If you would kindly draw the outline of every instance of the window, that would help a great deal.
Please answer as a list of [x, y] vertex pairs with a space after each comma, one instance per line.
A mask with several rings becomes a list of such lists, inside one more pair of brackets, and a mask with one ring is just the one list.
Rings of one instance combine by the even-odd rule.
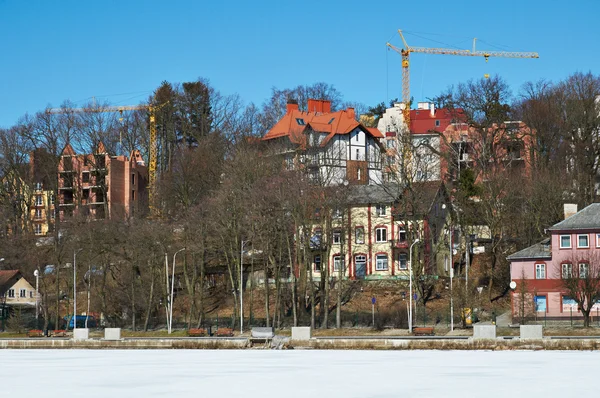
[[310, 239], [310, 248], [315, 249], [316, 249], [320, 248], [322, 240], [322, 230], [320, 229], [314, 229], [313, 234]]
[[[358, 149], [356, 149], [356, 159], [354, 160], [360, 160], [360, 150]], [[357, 138], [358, 140], [358, 135]]]
[[589, 264], [585, 263], [580, 263], [579, 266], [579, 274], [578, 274], [580, 279], [585, 279], [588, 277], [589, 273]]
[[568, 296], [562, 296], [562, 310], [565, 311], [578, 311], [578, 304], [576, 300], [575, 299]]
[[596, 234], [596, 247], [600, 247], [600, 234]]
[[404, 226], [399, 226], [398, 234], [398, 238], [399, 242], [406, 242], [407, 238], [406, 230], [405, 230]]
[[379, 216], [385, 216], [386, 214], [386, 206], [384, 205], [377, 205], [376, 208], [376, 215]]
[[568, 264], [562, 264], [562, 277], [563, 279], [567, 279], [572, 277], [572, 264]]
[[26, 289], [20, 289], [20, 298], [26, 298]]
[[396, 144], [395, 146], [395, 139], [388, 139], [387, 141], [386, 139], [386, 144], [387, 148], [395, 148]]
[[342, 213], [341, 209], [337, 208], [333, 210], [332, 215], [333, 218], [342, 218]]
[[334, 272], [338, 272], [343, 269], [344, 265], [344, 261], [341, 256], [334, 256], [333, 259], [334, 268], [333, 269]]
[[364, 228], [362, 227], [357, 227], [355, 230], [355, 243], [360, 244], [364, 244]]
[[580, 248], [588, 248], [589, 246], [589, 235], [587, 234], [580, 234], [582, 235], [578, 235], [578, 240], [577, 247]]
[[387, 255], [383, 254], [377, 254], [376, 257], [376, 270], [379, 271], [384, 271], [388, 269], [388, 259]]
[[30, 291], [30, 298], [34, 298], [34, 291]]
[[8, 297], [10, 298], [14, 298], [15, 296], [15, 290], [13, 289], [9, 289], [8, 292]]
[[304, 119], [300, 118], [296, 118], [296, 120], [297, 124], [302, 126], [306, 124], [305, 123]]
[[50, 196], [51, 204], [54, 205], [55, 203], [55, 196], [53, 194]]
[[35, 182], [35, 189], [38, 190], [42, 190], [42, 184], [41, 182], [37, 182], [36, 184]]
[[535, 265], [536, 269], [536, 279], [546, 279], [546, 265], [544, 264], [537, 264]]
[[41, 195], [36, 195], [35, 201], [35, 205], [38, 206], [43, 206], [43, 196]]
[[315, 255], [314, 258], [314, 268], [316, 272], [320, 272], [321, 270], [321, 256], [319, 255]]
[[547, 310], [547, 297], [545, 296], [535, 296], [535, 306], [536, 312], [546, 312]]
[[131, 200], [134, 201], [135, 201], [135, 190], [132, 190], [131, 193]]
[[336, 119], [335, 118], [334, 116], [333, 119], [332, 117], [328, 123], [329, 124], [334, 123], [332, 122]]
[[54, 221], [55, 217], [55, 212], [56, 211], [52, 210], [51, 209], [50, 214], [51, 219], [53, 219]]
[[561, 235], [560, 238], [560, 248], [571, 248], [571, 236], [569, 235]]
[[43, 215], [42, 217], [42, 209], [35, 209], [35, 219], [40, 220], [38, 219], [42, 219]]
[[42, 224], [35, 224], [34, 227], [34, 231], [35, 235], [41, 235], [42, 233]]
[[438, 127], [440, 126], [440, 120], [435, 120], [435, 126]]
[[407, 270], [408, 268], [408, 257], [406, 253], [398, 253], [397, 256], [397, 269], [400, 270]]
[[131, 185], [135, 185], [135, 174], [132, 174], [131, 177]]
[[341, 244], [341, 231], [339, 230], [334, 230], [332, 234], [332, 242], [337, 245]]
[[359, 167], [357, 170], [357, 181], [360, 181], [361, 179], [361, 170]]
[[383, 227], [378, 227], [380, 228], [376, 228], [376, 242], [380, 243], [383, 242], [387, 242], [387, 228]]
[[82, 175], [82, 182], [85, 183], [89, 183], [90, 181], [90, 173], [88, 172], [83, 172]]

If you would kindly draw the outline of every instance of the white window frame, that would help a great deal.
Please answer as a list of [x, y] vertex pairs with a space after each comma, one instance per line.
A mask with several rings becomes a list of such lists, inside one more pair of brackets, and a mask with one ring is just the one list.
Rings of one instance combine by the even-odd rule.
[[[577, 248], [588, 248], [590, 247], [589, 243], [589, 234], [578, 234], [577, 237]], [[581, 237], [585, 237], [587, 241], [587, 245], [583, 246], [584, 245], [580, 245], [580, 238], [583, 238]]]
[[341, 244], [341, 231], [339, 230], [334, 230], [332, 233], [332, 244], [337, 245]]
[[34, 224], [34, 231], [35, 235], [41, 235], [42, 233], [42, 224]]
[[344, 261], [341, 255], [337, 255], [333, 257], [333, 271], [335, 272], [339, 272], [340, 270], [340, 266], [343, 270], [344, 265]]
[[[560, 235], [559, 238], [559, 246], [561, 249], [566, 248], [572, 248], [571, 235]], [[568, 246], [564, 246], [563, 243], [563, 237], [567, 238], [567, 236], [569, 240], [569, 244]]]
[[12, 288], [8, 290], [8, 298], [15, 298], [15, 290]]
[[376, 268], [375, 266], [376, 271], [387, 271], [388, 269], [388, 256], [385, 254], [377, 254], [376, 257]]
[[570, 263], [562, 263], [561, 266], [561, 278], [564, 279], [571, 278], [572, 276], [572, 264]]
[[39, 220], [43, 218], [42, 209], [35, 209], [35, 214], [34, 216], [36, 220]]
[[535, 273], [536, 279], [546, 279], [546, 264], [542, 263], [536, 263], [535, 266]]
[[376, 215], [379, 216], [386, 216], [386, 205], [383, 205], [379, 204], [377, 205], [376, 206]]
[[407, 235], [406, 228], [402, 225], [398, 227], [398, 241], [401, 242], [406, 242], [408, 237]]
[[600, 233], [597, 233], [596, 236], [596, 247], [599, 248], [600, 246]]
[[[356, 227], [355, 230], [355, 243], [358, 244], [364, 244], [365, 242], [365, 231], [364, 227]], [[359, 230], [361, 233], [361, 238], [359, 241]]]
[[[387, 242], [387, 228], [385, 227], [377, 227], [375, 230], [376, 243], [383, 243]], [[380, 232], [383, 231], [385, 232]]]
[[589, 264], [584, 262], [585, 263], [579, 263], [578, 266], [578, 276], [580, 279], [584, 279], [588, 277], [586, 276], [589, 275]]
[[37, 206], [43, 206], [43, 196], [41, 195], [36, 195], [35, 204]]
[[[404, 271], [408, 270], [408, 257], [407, 253], [405, 253], [401, 252], [397, 254], [397, 269], [400, 271]], [[401, 257], [404, 257], [405, 261], [404, 262], [404, 267], [402, 267], [402, 264]]]
[[26, 289], [22, 288], [21, 290], [20, 288], [19, 297], [21, 298], [25, 298], [27, 297], [27, 293]]
[[30, 292], [30, 297], [28, 298], [34, 298], [34, 292], [32, 289]]

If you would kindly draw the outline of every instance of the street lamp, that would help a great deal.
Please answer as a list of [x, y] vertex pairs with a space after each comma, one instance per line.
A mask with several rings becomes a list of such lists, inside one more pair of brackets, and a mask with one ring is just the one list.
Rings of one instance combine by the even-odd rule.
[[412, 273], [413, 275], [412, 266], [412, 250], [413, 246], [419, 242], [420, 240], [418, 237], [412, 244], [409, 249], [409, 296], [410, 294], [409, 301], [409, 332], [412, 333], [412, 321], [413, 317], [412, 310], [412, 301], [413, 297], [412, 288]]
[[[240, 334], [244, 333], [243, 332], [243, 253], [244, 245], [249, 242], [241, 240], [240, 261], [240, 283], [239, 287], [240, 291]], [[268, 278], [267, 280], [267, 289], [268, 287]]]
[[76, 260], [77, 254], [83, 250], [83, 248], [77, 249], [79, 250], [74, 251], [73, 262], [73, 297], [74, 299], [73, 304], [74, 302], [73, 309], [73, 318], [74, 322], [73, 329], [73, 335], [75, 335], [76, 325]]
[[176, 258], [177, 254], [187, 249], [183, 248], [174, 253], [173, 259], [172, 273], [171, 288], [170, 309], [169, 325], [168, 332], [170, 334], [171, 334], [172, 328], [173, 310], [174, 298], [174, 280], [175, 272]]
[[35, 311], [36, 321], [36, 326], [39, 330], [39, 281], [39, 270], [36, 269], [34, 272], [34, 275], [36, 279], [36, 300], [35, 305], [36, 313]]

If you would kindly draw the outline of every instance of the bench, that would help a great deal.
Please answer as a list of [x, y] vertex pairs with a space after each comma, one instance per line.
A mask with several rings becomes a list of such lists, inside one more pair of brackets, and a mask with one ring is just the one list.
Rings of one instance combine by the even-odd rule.
[[413, 328], [413, 334], [416, 336], [431, 336], [435, 335], [433, 327], [415, 327], [417, 328]]
[[229, 328], [219, 328], [216, 333], [216, 336], [219, 337], [233, 337], [233, 329]]
[[67, 331], [65, 330], [56, 330], [52, 331], [49, 331], [49, 337], [67, 337]]
[[31, 337], [29, 338], [36, 337], [44, 337], [44, 334], [42, 330], [29, 330], [27, 333], [27, 337]]
[[208, 334], [206, 329], [202, 328], [192, 328], [188, 330], [188, 336], [193, 337], [200, 337], [207, 336]]

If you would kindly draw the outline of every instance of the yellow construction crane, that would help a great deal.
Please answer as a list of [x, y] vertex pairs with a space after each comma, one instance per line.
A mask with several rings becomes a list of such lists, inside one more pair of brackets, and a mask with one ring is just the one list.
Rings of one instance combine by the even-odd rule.
[[125, 111], [144, 110], [149, 110], [149, 116], [150, 141], [149, 150], [149, 206], [152, 215], [156, 215], [157, 211], [155, 201], [156, 182], [157, 178], [157, 145], [156, 122], [156, 112], [169, 102], [156, 106], [151, 104], [147, 105], [115, 106], [92, 108], [51, 108], [45, 112], [55, 114], [78, 113], [94, 113], [117, 112], [121, 114]]
[[477, 51], [475, 47], [476, 43], [476, 38], [473, 42], [473, 50], [466, 50], [442, 48], [410, 47], [407, 43], [403, 35], [402, 30], [397, 30], [405, 47], [401, 49], [396, 47], [389, 43], [386, 45], [402, 55], [402, 94], [404, 106], [403, 115], [404, 113], [404, 120], [410, 132], [410, 73], [409, 69], [410, 65], [409, 60], [411, 53], [439, 54], [444, 55], [471, 56], [479, 56], [484, 57], [487, 63], [489, 57], [527, 58], [540, 58], [537, 52], [517, 52], [495, 51]]

